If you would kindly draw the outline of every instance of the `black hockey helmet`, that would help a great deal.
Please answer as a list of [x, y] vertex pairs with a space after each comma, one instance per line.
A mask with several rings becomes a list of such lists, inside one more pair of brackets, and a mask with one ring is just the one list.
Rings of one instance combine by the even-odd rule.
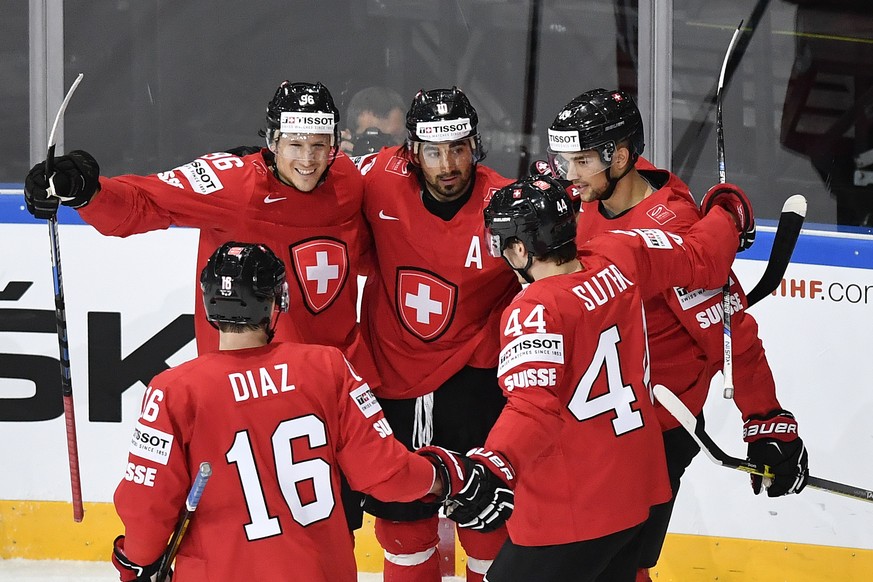
[[449, 89], [420, 90], [414, 97], [406, 116], [407, 142], [410, 151], [417, 153], [418, 145], [422, 143], [443, 143], [470, 139], [475, 162], [485, 158], [478, 131], [478, 114], [465, 94], [455, 86]]
[[338, 126], [340, 118], [339, 112], [328, 89], [322, 83], [292, 82], [286, 80], [281, 83], [272, 99], [268, 104], [266, 110], [267, 129], [266, 136], [268, 143], [274, 139], [276, 130], [285, 133], [330, 133], [333, 137], [332, 145], [339, 147], [339, 133]]
[[213, 253], [201, 273], [200, 282], [207, 318], [211, 322], [250, 325], [268, 324], [270, 333], [275, 325], [274, 312], [288, 311], [288, 293], [284, 264], [266, 245], [235, 242], [226, 242]]
[[549, 175], [531, 175], [502, 188], [494, 194], [484, 212], [486, 235], [491, 256], [500, 257], [508, 244], [514, 239], [520, 240], [530, 255], [541, 257], [575, 240], [576, 234], [576, 217], [571, 200], [563, 185]]
[[644, 150], [644, 137], [642, 119], [638, 108], [632, 97], [624, 91], [618, 90], [611, 91], [600, 88], [581, 94], [568, 103], [558, 114], [548, 129], [550, 163], [553, 163], [553, 155], [562, 153], [589, 150], [597, 150], [604, 164], [610, 164], [618, 143], [628, 141], [632, 165]]

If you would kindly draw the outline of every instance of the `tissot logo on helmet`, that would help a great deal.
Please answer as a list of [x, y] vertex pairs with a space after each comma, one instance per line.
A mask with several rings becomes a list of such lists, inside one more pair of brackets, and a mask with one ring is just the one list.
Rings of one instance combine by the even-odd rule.
[[314, 113], [282, 112], [279, 130], [283, 133], [331, 133], [335, 125], [335, 116], [331, 113]]
[[435, 142], [454, 141], [468, 137], [472, 131], [472, 126], [469, 118], [465, 118], [448, 121], [430, 121], [417, 123], [416, 132], [419, 138], [425, 141]]

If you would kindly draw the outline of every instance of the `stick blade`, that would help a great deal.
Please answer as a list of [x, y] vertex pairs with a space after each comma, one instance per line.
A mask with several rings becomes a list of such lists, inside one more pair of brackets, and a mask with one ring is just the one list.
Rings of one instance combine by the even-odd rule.
[[781, 282], [792, 256], [806, 216], [807, 204], [805, 197], [796, 193], [785, 200], [779, 220], [768, 263], [761, 278], [755, 286], [747, 295], [747, 299], [749, 307], [754, 305], [777, 289]]
[[805, 218], [807, 210], [807, 200], [802, 194], [795, 194], [787, 198], [782, 207], [782, 214], [789, 213], [793, 213]]
[[676, 418], [685, 429], [693, 434], [696, 423], [696, 419], [689, 409], [685, 405], [675, 394], [663, 385], [658, 384], [653, 387], [653, 392], [656, 398], [668, 412]]

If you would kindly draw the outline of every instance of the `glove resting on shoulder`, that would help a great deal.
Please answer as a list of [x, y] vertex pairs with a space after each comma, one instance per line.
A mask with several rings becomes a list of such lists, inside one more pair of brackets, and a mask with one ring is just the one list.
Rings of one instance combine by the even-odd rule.
[[98, 162], [87, 151], [75, 150], [68, 154], [53, 158], [53, 170], [54, 196], [49, 194], [49, 181], [46, 175], [46, 162], [41, 162], [32, 167], [25, 179], [25, 201], [28, 211], [36, 218], [52, 218], [57, 212], [59, 203], [78, 209], [88, 204], [100, 187], [99, 182], [100, 171]]
[[[156, 582], [156, 578], [160, 567], [161, 557], [152, 564], [145, 566], [138, 565], [128, 559], [124, 552], [125, 535], [121, 535], [116, 537], [113, 543], [113, 552], [111, 561], [118, 571], [122, 582]], [[171, 572], [167, 579], [172, 579]]]
[[[767, 489], [768, 497], [776, 497], [791, 493], [799, 493], [805, 486], [809, 476], [808, 455], [802, 440], [798, 434], [797, 423], [792, 413], [785, 410], [775, 410], [763, 416], [751, 416], [744, 424], [743, 432], [744, 440], [748, 444], [747, 457], [749, 461], [761, 465], [766, 465], [775, 476]], [[751, 483], [753, 491], [756, 495], [760, 493], [764, 479], [758, 475], [751, 475]]]
[[445, 507], [446, 516], [463, 527], [483, 532], [493, 531], [502, 526], [511, 515], [514, 508], [515, 471], [502, 454], [480, 448], [472, 449], [466, 456], [440, 447], [429, 446], [418, 450], [418, 454], [434, 459], [442, 478], [448, 485], [445, 489], [446, 494], [442, 501]]
[[756, 228], [752, 206], [747, 196], [742, 189], [733, 184], [726, 183], [716, 185], [710, 188], [705, 195], [701, 203], [701, 210], [704, 215], [711, 211], [713, 207], [718, 206], [724, 208], [734, 216], [739, 232], [739, 240], [738, 253], [751, 247], [755, 240]]

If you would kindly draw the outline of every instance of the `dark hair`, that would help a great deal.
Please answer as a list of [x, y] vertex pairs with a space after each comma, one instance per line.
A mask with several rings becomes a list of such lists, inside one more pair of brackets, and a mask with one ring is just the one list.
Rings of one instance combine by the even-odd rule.
[[352, 96], [348, 103], [346, 120], [348, 124], [355, 125], [361, 114], [368, 111], [380, 118], [387, 118], [396, 108], [405, 113], [406, 105], [400, 94], [391, 88], [382, 86], [371, 86], [360, 90]]
[[261, 330], [267, 331], [269, 323], [253, 324], [247, 324], [223, 322], [217, 322], [216, 324], [219, 330], [224, 333], [235, 334]]
[[574, 240], [572, 240], [567, 243], [545, 254], [540, 260], [551, 261], [558, 265], [570, 262], [577, 257], [577, 247]]

